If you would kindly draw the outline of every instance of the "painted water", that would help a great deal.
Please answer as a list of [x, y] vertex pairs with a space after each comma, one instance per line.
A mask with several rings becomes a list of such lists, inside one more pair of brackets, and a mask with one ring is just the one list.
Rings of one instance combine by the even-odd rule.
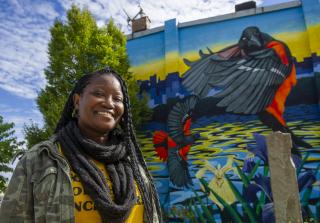
[[[152, 123], [145, 128], [148, 130], [138, 132], [141, 146], [149, 168], [156, 182], [156, 186], [163, 206], [167, 213], [172, 213], [178, 207], [182, 207], [195, 197], [195, 191], [202, 195], [199, 181], [195, 176], [198, 171], [206, 165], [214, 167], [216, 171], [219, 170], [231, 177], [237, 175], [235, 168], [227, 168], [225, 167], [231, 163], [232, 167], [236, 164], [242, 168], [245, 158], [253, 156], [247, 149], [248, 144], [255, 144], [253, 134], [258, 133], [265, 136], [272, 132], [265, 126], [253, 115], [246, 116], [242, 115], [225, 114], [217, 116], [200, 118], [192, 124], [192, 132], [198, 132], [207, 139], [198, 141], [192, 146], [188, 155], [189, 170], [193, 179], [193, 185], [189, 188], [177, 188], [169, 182], [168, 173], [166, 164], [159, 160], [155, 153], [152, 141], [153, 132], [157, 130], [164, 130], [166, 126], [162, 123]], [[299, 148], [303, 157], [309, 155], [303, 168], [304, 170], [316, 170], [320, 162], [320, 114], [318, 105], [300, 105], [286, 108], [285, 118], [289, 127], [297, 136], [301, 137], [314, 147], [310, 149]], [[320, 175], [318, 172], [316, 176], [317, 181], [314, 185], [311, 197], [317, 200], [320, 196]], [[210, 171], [206, 171], [202, 177], [209, 182], [217, 181], [217, 172]], [[222, 190], [220, 194], [225, 194], [227, 200], [235, 198], [226, 196], [231, 193], [228, 188], [223, 185], [223, 178], [220, 182], [220, 187], [215, 187], [215, 190]], [[235, 185], [241, 189], [241, 181], [235, 181]], [[258, 171], [263, 171], [263, 166], [261, 165]], [[212, 204], [210, 200], [207, 199], [208, 204]]]

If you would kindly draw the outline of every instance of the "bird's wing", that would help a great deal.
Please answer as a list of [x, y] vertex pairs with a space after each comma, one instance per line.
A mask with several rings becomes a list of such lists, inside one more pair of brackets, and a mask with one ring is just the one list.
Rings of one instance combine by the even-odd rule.
[[191, 127], [192, 117], [191, 116], [189, 117], [188, 118], [185, 122], [183, 126], [183, 130], [185, 135], [190, 135], [190, 131]]
[[219, 92], [214, 97], [221, 99], [217, 105], [220, 107], [225, 107], [228, 112], [251, 114], [255, 114], [265, 109], [271, 103], [276, 92], [291, 71], [291, 67], [284, 65], [275, 53], [273, 49], [263, 49], [263, 50], [255, 52], [245, 57], [232, 57], [228, 59], [222, 57], [217, 53], [204, 57], [190, 64], [191, 68], [184, 74], [184, 78], [182, 84], [191, 92], [197, 95], [201, 98], [206, 96], [213, 87], [218, 88]]
[[173, 106], [168, 116], [168, 118], [167, 123], [169, 136], [172, 137], [177, 144], [181, 144], [184, 140], [185, 134], [190, 133], [191, 117], [191, 112], [195, 107], [198, 100], [198, 96], [190, 96], [179, 101]]
[[[192, 62], [191, 62], [186, 59], [184, 59], [185, 64], [190, 67], [183, 75], [182, 85], [192, 94], [199, 96], [201, 98], [205, 97], [211, 89], [213, 87], [208, 85], [208, 81], [210, 80], [210, 75], [208, 75], [210, 71], [212, 72], [217, 65], [215, 65], [217, 64], [212, 62], [212, 58], [219, 57], [216, 53], [214, 53], [210, 52], [209, 54], [205, 54], [201, 51], [199, 52], [200, 56], [200, 59], [196, 61]], [[223, 66], [222, 62], [219, 66]]]
[[190, 143], [189, 145], [187, 145], [179, 149], [179, 154], [182, 158], [186, 160], [187, 158], [187, 154], [188, 154], [191, 147]]
[[193, 185], [191, 177], [188, 168], [188, 163], [178, 155], [178, 150], [174, 149], [170, 149], [169, 152], [168, 160], [167, 162], [169, 175], [171, 182], [175, 185], [179, 187], [188, 187], [189, 185]]
[[168, 135], [166, 132], [162, 131], [156, 131], [153, 136], [153, 142], [155, 149], [156, 152], [158, 156], [161, 160], [166, 161], [168, 157], [168, 147], [167, 143], [168, 139]]

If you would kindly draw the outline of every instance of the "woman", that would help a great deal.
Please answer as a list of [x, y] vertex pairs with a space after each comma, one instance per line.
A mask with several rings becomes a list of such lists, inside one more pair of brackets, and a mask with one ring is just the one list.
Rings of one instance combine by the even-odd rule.
[[1, 222], [124, 222], [161, 222], [161, 214], [158, 197], [154, 186], [136, 139], [132, 123], [129, 98], [126, 85], [119, 75], [109, 68], [82, 76], [69, 96], [55, 131], [55, 135], [48, 140], [37, 145], [27, 152], [20, 161], [15, 170], [2, 202], [0, 216]]

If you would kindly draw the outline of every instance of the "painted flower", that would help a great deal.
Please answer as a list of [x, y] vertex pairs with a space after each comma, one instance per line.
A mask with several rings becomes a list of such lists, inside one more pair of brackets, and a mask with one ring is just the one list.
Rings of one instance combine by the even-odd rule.
[[265, 164], [268, 164], [268, 156], [267, 151], [266, 140], [264, 136], [257, 133], [254, 133], [253, 135], [256, 142], [256, 145], [249, 144], [247, 148], [247, 149], [262, 160], [263, 160]]
[[263, 206], [262, 209], [262, 222], [265, 223], [275, 223], [274, 207], [274, 203], [272, 202], [273, 203], [268, 203]]
[[245, 173], [251, 173], [256, 163], [255, 164], [254, 157], [249, 157], [244, 160], [244, 164], [242, 170]]
[[243, 197], [247, 200], [246, 201], [251, 203], [256, 202], [258, 201], [257, 194], [260, 191], [264, 192], [264, 195], [265, 193], [267, 199], [266, 202], [272, 202], [272, 194], [271, 189], [270, 178], [262, 175], [263, 174], [258, 174], [258, 175], [254, 177], [253, 181], [247, 186], [249, 187], [244, 187], [243, 193]]
[[[227, 182], [225, 176], [228, 172], [232, 171], [236, 173], [237, 172], [235, 168], [233, 166], [233, 158], [229, 157], [226, 164], [223, 167], [219, 164], [215, 166], [212, 166], [208, 160], [205, 160], [202, 168], [198, 170], [198, 171], [195, 176], [199, 179], [203, 178], [207, 171], [212, 172], [210, 173], [214, 175], [208, 184], [209, 188], [214, 191], [225, 200], [228, 204], [233, 204], [236, 200], [236, 198], [230, 186]], [[224, 208], [223, 206], [216, 198], [212, 193], [210, 193], [209, 197], [221, 210]], [[201, 185], [201, 189], [205, 192], [205, 187], [204, 189]]]

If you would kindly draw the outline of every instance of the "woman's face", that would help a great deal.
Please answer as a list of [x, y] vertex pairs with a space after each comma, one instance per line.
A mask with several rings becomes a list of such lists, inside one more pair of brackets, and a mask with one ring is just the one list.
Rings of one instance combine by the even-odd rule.
[[117, 124], [120, 120], [124, 112], [123, 95], [120, 83], [113, 75], [109, 74], [102, 74], [104, 75], [97, 76], [90, 80], [90, 83], [86, 86], [81, 94], [74, 94], [74, 105], [78, 112], [78, 125], [83, 134], [87, 136], [88, 138], [100, 135], [105, 135], [115, 128]]

